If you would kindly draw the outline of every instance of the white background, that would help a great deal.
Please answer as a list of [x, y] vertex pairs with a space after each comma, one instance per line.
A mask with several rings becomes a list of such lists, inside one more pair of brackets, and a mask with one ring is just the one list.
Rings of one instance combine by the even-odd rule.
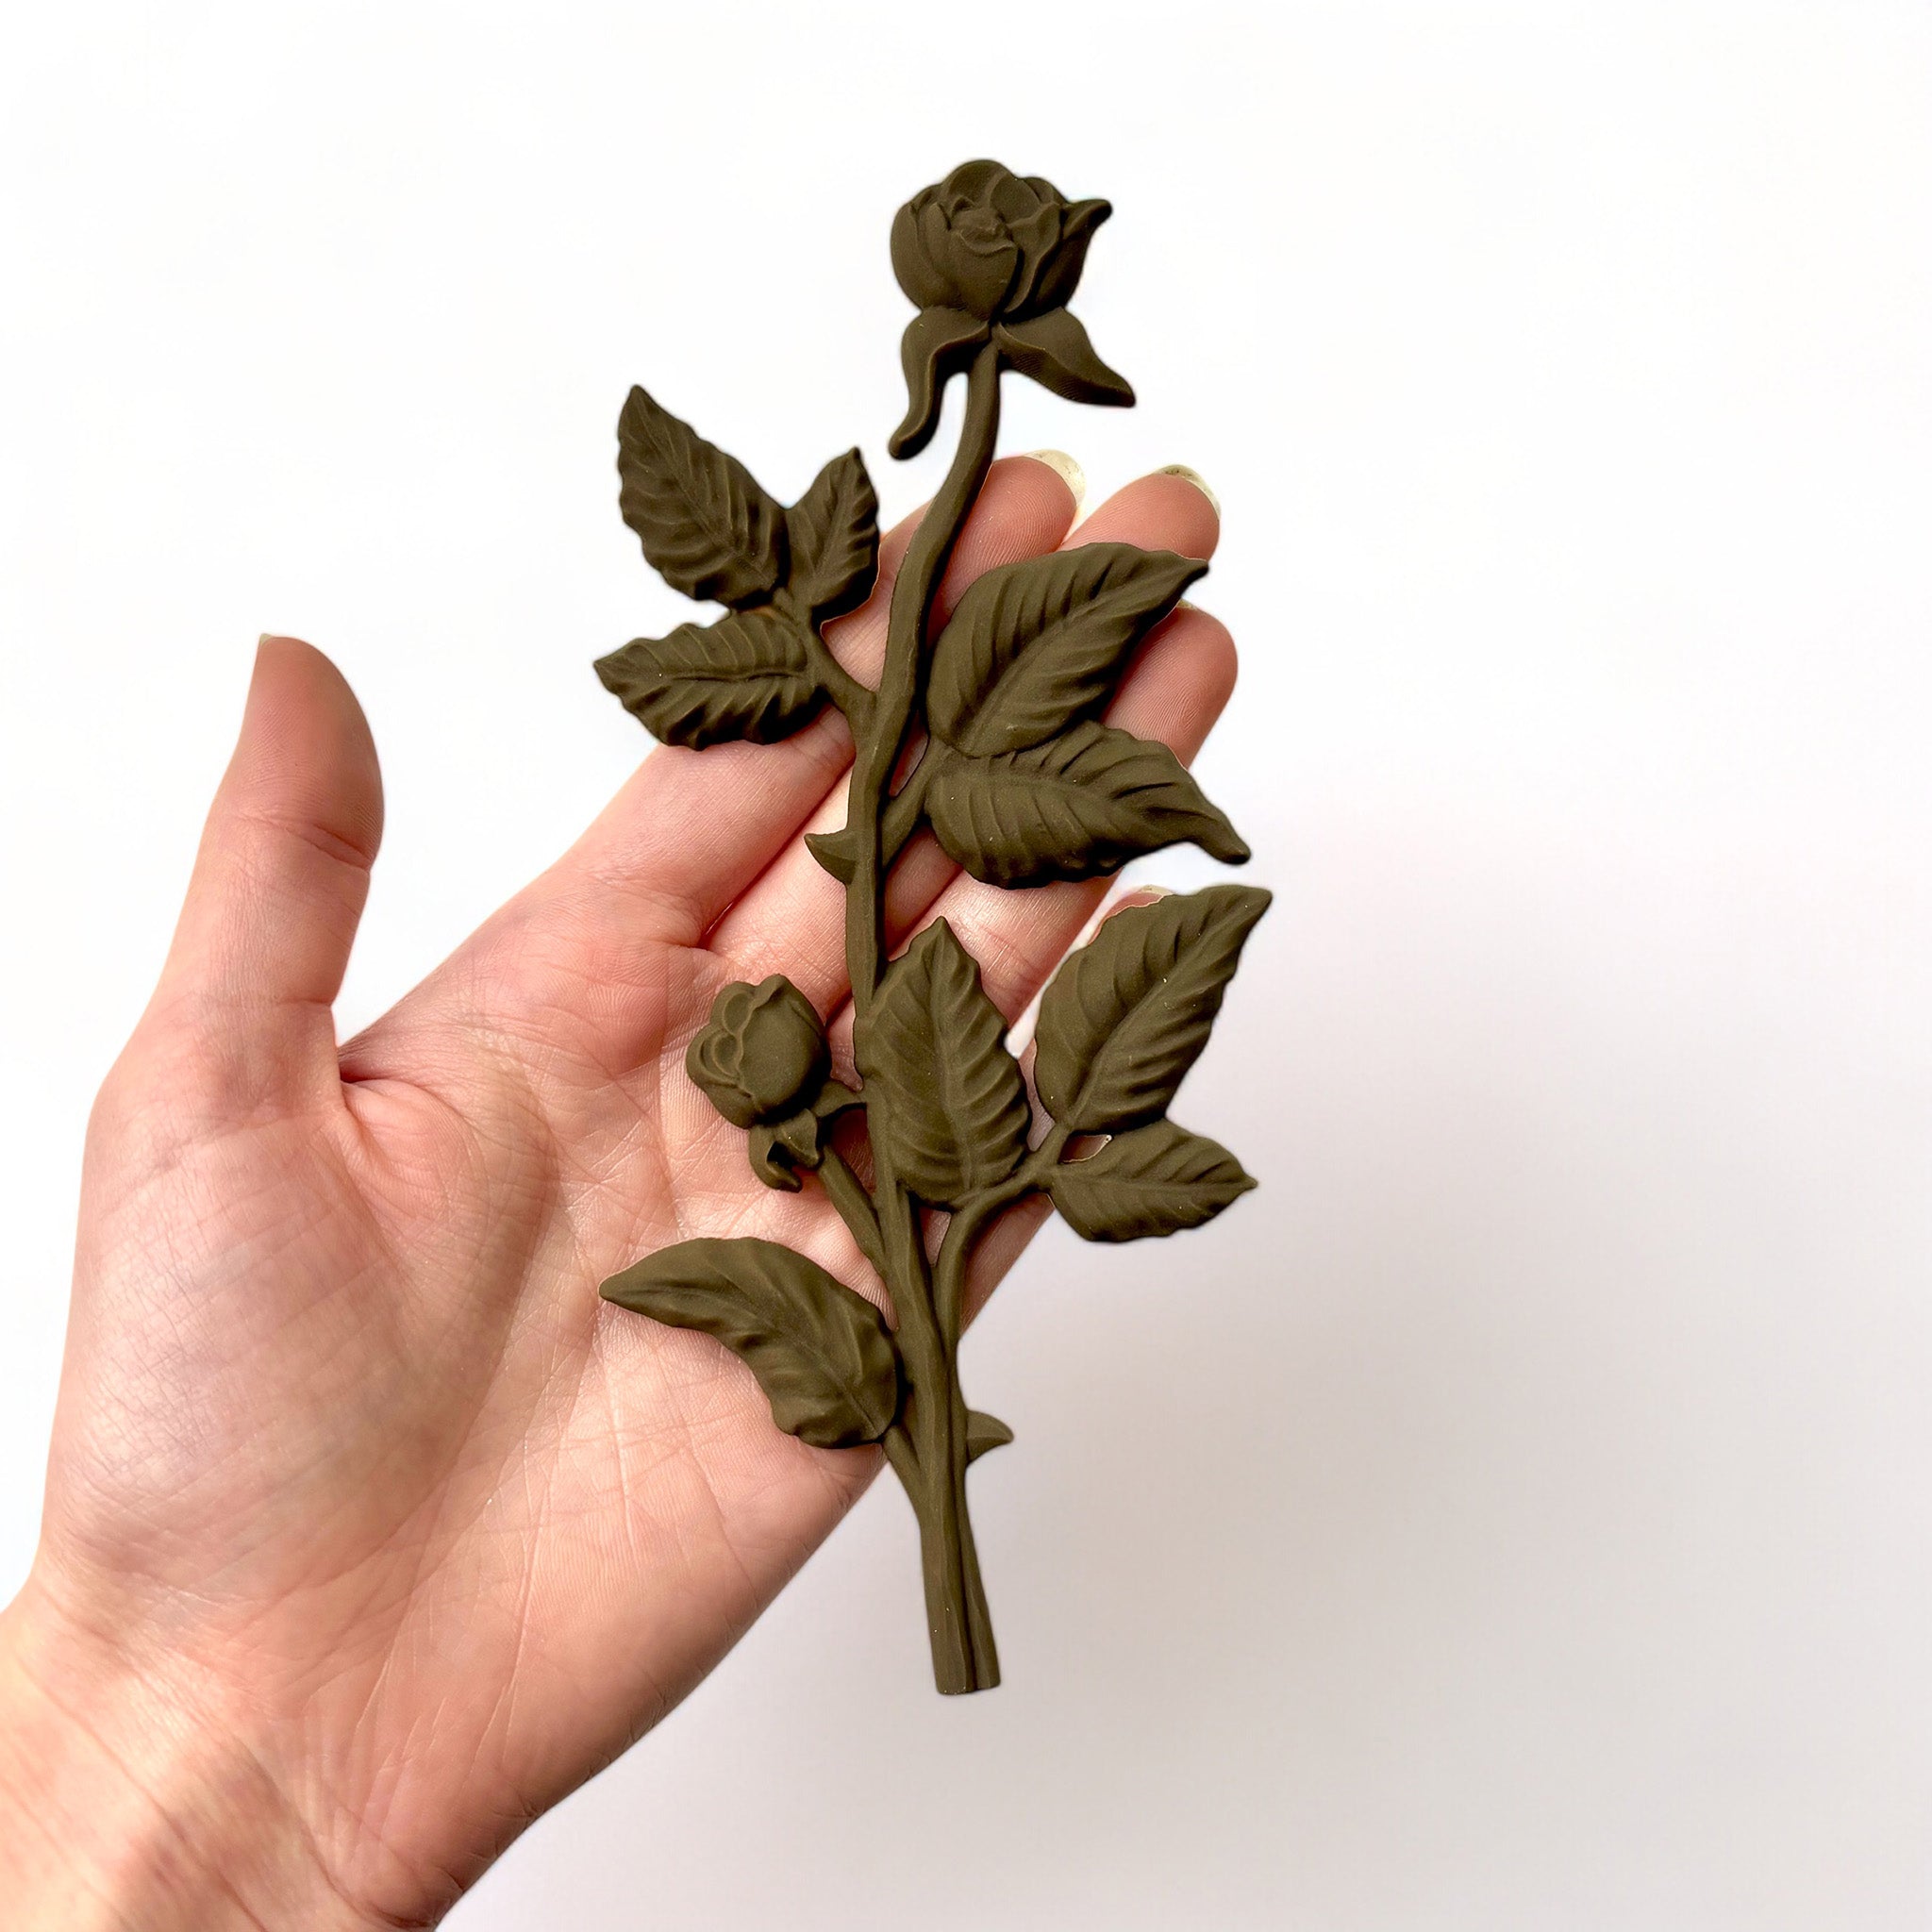
[[[613, 419], [639, 378], [790, 495], [857, 436], [895, 513], [929, 490], [953, 432], [906, 468], [882, 453], [902, 404], [885, 233], [897, 202], [979, 152], [1115, 202], [1077, 305], [1141, 407], [1083, 412], [1012, 382], [1005, 447], [1070, 446], [1102, 491], [1161, 461], [1193, 463], [1226, 500], [1224, 557], [1199, 595], [1238, 631], [1246, 681], [1201, 770], [1279, 895], [1180, 1113], [1241, 1152], [1264, 1189], [1203, 1235], [1116, 1252], [1046, 1236], [973, 1342], [974, 1394], [1019, 1431], [974, 1485], [1008, 1684], [963, 1703], [929, 1691], [909, 1512], [882, 1486], [689, 1706], [511, 1852], [451, 1923], [485, 1928], [1189, 1932], [1902, 1930], [1931, 1924], [1932, 848], [1932, 17], [1922, 5], [1069, 6], [37, 6], [0, 35], [0, 804], [4, 824], [0, 1594], [28, 1564], [60, 1336], [84, 1111], [153, 976], [260, 629], [299, 631], [336, 654], [370, 709], [389, 776], [390, 831], [341, 1023], [366, 1021], [574, 833], [644, 748], [587, 662], [671, 611], [614, 510]], [[1153, 875], [1188, 886], [1210, 869], [1162, 856]]]

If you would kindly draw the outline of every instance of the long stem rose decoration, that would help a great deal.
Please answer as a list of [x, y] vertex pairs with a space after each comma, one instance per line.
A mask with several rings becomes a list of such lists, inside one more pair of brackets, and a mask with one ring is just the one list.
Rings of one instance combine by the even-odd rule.
[[[1066, 200], [1050, 183], [976, 159], [914, 197], [894, 219], [891, 261], [917, 312], [902, 343], [909, 408], [890, 447], [907, 458], [931, 440], [947, 381], [965, 376], [966, 415], [952, 466], [915, 534], [891, 592], [884, 668], [875, 690], [851, 676], [825, 647], [824, 625], [865, 601], [877, 579], [877, 499], [856, 449], [829, 461], [800, 502], [783, 507], [741, 465], [635, 388], [620, 418], [621, 506], [648, 559], [675, 589], [726, 607], [719, 621], [632, 641], [596, 665], [605, 685], [667, 743], [775, 742], [832, 702], [850, 721], [856, 752], [845, 828], [809, 842], [821, 864], [844, 884], [858, 1088], [835, 1079], [820, 1014], [785, 976], [724, 988], [686, 1058], [689, 1074], [746, 1139], [751, 1169], [772, 1188], [823, 1187], [888, 1291], [893, 1319], [802, 1254], [761, 1239], [695, 1239], [652, 1254], [603, 1285], [607, 1298], [654, 1319], [708, 1332], [742, 1357], [766, 1390], [777, 1425], [822, 1448], [880, 1442], [917, 1512], [936, 1682], [947, 1693], [991, 1688], [1000, 1673], [966, 1499], [968, 1466], [1012, 1433], [965, 1403], [958, 1368], [968, 1262], [985, 1228], [1024, 1195], [1043, 1191], [1080, 1236], [1102, 1241], [1167, 1234], [1208, 1221], [1254, 1184], [1230, 1153], [1166, 1118], [1176, 1087], [1202, 1049], [1266, 892], [1227, 885], [1118, 913], [1063, 966], [1042, 997], [1031, 1095], [974, 961], [942, 918], [889, 959], [883, 910], [891, 869], [922, 826], [972, 876], [1007, 888], [1100, 876], [1138, 855], [1185, 840], [1237, 864], [1248, 849], [1168, 749], [1098, 722], [1128, 658], [1206, 566], [1168, 553], [1097, 542], [988, 572], [934, 634], [934, 596], [995, 452], [1002, 371], [1012, 370], [1074, 401], [1126, 406], [1134, 397], [1067, 308], [1108, 203]], [[861, 1122], [866, 1158], [832, 1144], [840, 1119]], [[928, 1217], [950, 1216], [929, 1262]]]

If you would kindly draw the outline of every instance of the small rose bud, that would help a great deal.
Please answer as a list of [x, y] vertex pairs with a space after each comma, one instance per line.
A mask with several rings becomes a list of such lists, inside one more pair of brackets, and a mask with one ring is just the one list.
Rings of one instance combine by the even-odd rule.
[[737, 981], [720, 991], [707, 1025], [691, 1041], [686, 1056], [687, 1072], [712, 1100], [720, 1114], [742, 1128], [792, 1114], [824, 1080], [829, 1065], [828, 1050], [819, 1015], [806, 996], [782, 974], [774, 974], [756, 987]]

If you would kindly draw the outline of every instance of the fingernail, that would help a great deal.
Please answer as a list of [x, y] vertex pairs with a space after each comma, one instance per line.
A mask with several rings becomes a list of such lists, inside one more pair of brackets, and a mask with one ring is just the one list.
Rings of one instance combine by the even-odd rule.
[[1056, 449], [1041, 449], [1026, 453], [1029, 458], [1042, 464], [1056, 473], [1066, 485], [1073, 496], [1076, 509], [1083, 504], [1087, 488], [1085, 474], [1078, 462], [1069, 454]]
[[1199, 490], [1207, 498], [1218, 517], [1223, 513], [1219, 498], [1205, 478], [1191, 467], [1182, 464], [1171, 464], [1160, 468], [1156, 474], [1177, 477], [1188, 482]]

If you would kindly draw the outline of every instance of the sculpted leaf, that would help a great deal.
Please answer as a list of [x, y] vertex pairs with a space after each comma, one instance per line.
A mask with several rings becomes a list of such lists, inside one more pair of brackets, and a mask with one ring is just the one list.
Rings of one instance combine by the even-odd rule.
[[855, 448], [827, 462], [805, 495], [786, 514], [791, 556], [790, 585], [798, 601], [808, 608], [815, 621], [823, 623], [858, 608], [870, 594], [876, 578], [879, 540], [877, 497], [859, 452]]
[[739, 739], [768, 744], [789, 736], [809, 720], [821, 704], [822, 691], [811, 675], [797, 625], [775, 609], [767, 607], [731, 613], [712, 625], [686, 623], [662, 639], [639, 639], [595, 662], [602, 683], [662, 741], [695, 748]]
[[888, 450], [895, 459], [915, 457], [930, 440], [940, 417], [942, 393], [948, 379], [969, 367], [978, 347], [989, 340], [989, 324], [974, 314], [950, 307], [924, 308], [908, 325], [902, 339], [902, 363], [908, 392], [908, 412], [888, 441]]
[[918, 935], [904, 956], [889, 967], [872, 1014], [855, 1041], [856, 1058], [866, 1082], [874, 1137], [884, 1136], [901, 1180], [929, 1205], [949, 1208], [1008, 1175], [1024, 1156], [1029, 1111], [1018, 1065], [1005, 1046], [1006, 1023], [981, 987], [978, 968], [942, 919]]
[[1082, 1132], [1116, 1133], [1160, 1116], [1206, 1042], [1248, 934], [1272, 897], [1263, 890], [1229, 885], [1120, 911], [1106, 921], [1093, 941], [1066, 959], [1043, 995], [1036, 1037], [1035, 1082], [1041, 1104], [1058, 1123]]
[[776, 1243], [754, 1239], [698, 1239], [662, 1250], [603, 1283], [604, 1298], [668, 1324], [710, 1334], [748, 1362], [769, 1399], [776, 1426], [816, 1446], [833, 1448], [877, 1441], [892, 1424], [898, 1407], [899, 1374], [895, 1348], [878, 1309], [807, 1257]]
[[767, 599], [785, 575], [787, 560], [786, 513], [741, 464], [665, 410], [641, 387], [633, 387], [622, 412], [619, 426], [620, 507], [624, 519], [641, 539], [645, 557], [672, 587], [693, 598], [715, 600], [739, 609]]
[[1205, 1224], [1256, 1184], [1230, 1153], [1214, 1141], [1162, 1119], [1113, 1138], [1090, 1158], [1058, 1165], [1050, 1172], [1049, 1191], [1054, 1204], [1076, 1233], [1089, 1241], [1120, 1241], [1167, 1234]]
[[991, 758], [946, 757], [926, 793], [925, 808], [941, 846], [974, 877], [1003, 887], [1089, 877], [1112, 871], [1129, 858], [1191, 839], [1219, 860], [1241, 863], [1251, 855], [1224, 814], [1209, 803], [1168, 746], [1086, 720], [1041, 745]]
[[973, 756], [993, 756], [1037, 745], [1104, 704], [1134, 647], [1208, 566], [1203, 561], [1120, 543], [1094, 543], [989, 571], [968, 589], [935, 645], [927, 698], [927, 719], [936, 737]]
[[1022, 321], [999, 324], [993, 337], [1009, 365], [1065, 399], [1080, 403], [1130, 408], [1135, 400], [1130, 383], [1099, 358], [1082, 323], [1063, 308]]

